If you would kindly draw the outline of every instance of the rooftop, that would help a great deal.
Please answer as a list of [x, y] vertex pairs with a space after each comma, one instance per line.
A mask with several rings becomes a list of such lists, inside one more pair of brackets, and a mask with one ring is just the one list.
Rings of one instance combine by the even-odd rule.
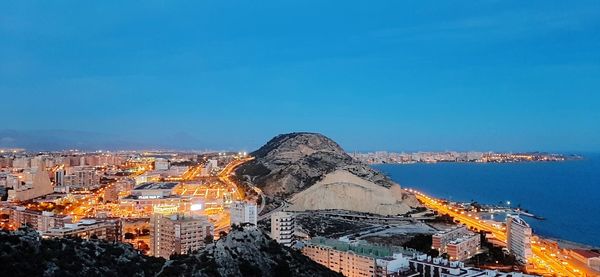
[[351, 251], [356, 254], [376, 258], [381, 258], [388, 257], [393, 255], [393, 253], [405, 252], [404, 249], [396, 247], [388, 247], [375, 245], [364, 243], [349, 243], [338, 240], [333, 239], [329, 239], [321, 237], [317, 237], [310, 240], [309, 244], [327, 247], [331, 248], [335, 250], [347, 252], [347, 251]]
[[178, 183], [174, 182], [146, 182], [148, 183], [143, 183], [134, 188], [134, 190], [146, 190], [165, 189], [173, 189], [174, 187], [178, 185]]

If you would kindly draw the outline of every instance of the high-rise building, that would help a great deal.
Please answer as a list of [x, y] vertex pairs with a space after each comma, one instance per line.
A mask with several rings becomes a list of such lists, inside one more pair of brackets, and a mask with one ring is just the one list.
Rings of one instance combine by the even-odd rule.
[[232, 202], [230, 207], [231, 223], [232, 225], [236, 224], [237, 225], [244, 223], [250, 223], [256, 225], [257, 223], [257, 208], [256, 204], [251, 203], [242, 201], [236, 201]]
[[528, 259], [532, 256], [531, 243], [532, 230], [530, 226], [522, 219], [518, 216], [513, 216], [509, 215], [506, 220], [507, 240], [507, 247], [510, 253], [514, 255], [517, 259], [519, 261], [523, 263], [527, 263]]
[[67, 169], [66, 174], [63, 178], [63, 185], [68, 186], [72, 188], [84, 188], [88, 189], [99, 185], [100, 181], [100, 175], [98, 175], [93, 167], [84, 167], [78, 166], [80, 167], [71, 167]]
[[168, 259], [173, 254], [186, 254], [192, 251], [202, 249], [205, 245], [205, 237], [213, 235], [214, 226], [209, 221], [206, 216], [176, 214], [168, 215], [157, 213], [152, 216], [150, 222], [150, 254], [157, 257], [161, 257]]
[[271, 237], [279, 243], [289, 247], [291, 245], [294, 238], [295, 220], [295, 214], [290, 212], [279, 211], [281, 212], [276, 212], [271, 215]]
[[65, 171], [63, 168], [59, 168], [59, 169], [55, 171], [54, 182], [56, 187], [57, 186], [62, 186], [64, 185], [64, 181]]

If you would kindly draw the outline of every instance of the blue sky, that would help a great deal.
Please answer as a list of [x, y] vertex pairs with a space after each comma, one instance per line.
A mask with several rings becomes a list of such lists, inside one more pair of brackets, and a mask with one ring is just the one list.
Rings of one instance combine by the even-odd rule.
[[[0, 95], [3, 119], [0, 129], [35, 133], [41, 130], [91, 132], [138, 144], [187, 148], [254, 149], [276, 134], [295, 131], [315, 131], [330, 136], [348, 150], [399, 150], [600, 151], [600, 1], [368, 1], [163, 1], [102, 1], [93, 3], [80, 1], [3, 1], [0, 5]], [[19, 143], [6, 131], [0, 142]]]

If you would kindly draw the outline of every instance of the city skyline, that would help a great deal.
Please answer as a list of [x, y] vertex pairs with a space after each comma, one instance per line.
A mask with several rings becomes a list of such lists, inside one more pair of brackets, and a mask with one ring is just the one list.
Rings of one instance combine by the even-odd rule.
[[422, 3], [383, 2], [369, 5], [341, 5], [319, 3], [319, 10], [309, 3], [271, 2], [259, 8], [251, 4], [146, 2], [144, 7], [129, 3], [110, 4], [21, 2], [0, 4], [0, 92], [6, 119], [0, 128], [0, 147], [36, 146], [37, 150], [50, 150], [87, 145], [91, 148], [114, 148], [243, 149], [251, 151], [276, 134], [299, 131], [319, 132], [333, 138], [349, 151], [399, 150], [414, 151], [503, 151], [600, 152], [599, 71], [600, 16], [597, 1], [566, 3], [556, 1], [544, 2], [543, 6], [532, 3], [486, 1], [457, 10], [459, 3], [437, 3], [434, 8]]

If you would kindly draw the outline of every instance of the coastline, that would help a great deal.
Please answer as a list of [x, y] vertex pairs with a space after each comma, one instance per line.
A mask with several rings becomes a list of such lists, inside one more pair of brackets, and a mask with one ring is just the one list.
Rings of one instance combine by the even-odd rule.
[[[589, 154], [583, 160], [560, 162], [524, 162], [500, 165], [463, 162], [449, 163], [423, 163], [408, 165], [396, 163], [390, 164], [373, 165], [376, 169], [385, 174], [404, 187], [412, 187], [426, 192], [432, 195], [437, 195], [452, 201], [465, 202], [474, 201], [491, 204], [509, 200], [513, 203], [512, 207], [522, 204], [524, 209], [545, 219], [541, 220], [535, 218], [529, 222], [539, 237], [552, 240], [567, 248], [600, 249], [600, 242], [595, 234], [600, 226], [597, 220], [589, 220], [596, 217], [598, 208], [595, 204], [600, 200], [596, 184], [600, 180], [598, 159], [592, 157], [600, 157]], [[557, 209], [555, 205], [560, 203], [566, 209]], [[537, 195], [533, 199], [530, 195]]]

